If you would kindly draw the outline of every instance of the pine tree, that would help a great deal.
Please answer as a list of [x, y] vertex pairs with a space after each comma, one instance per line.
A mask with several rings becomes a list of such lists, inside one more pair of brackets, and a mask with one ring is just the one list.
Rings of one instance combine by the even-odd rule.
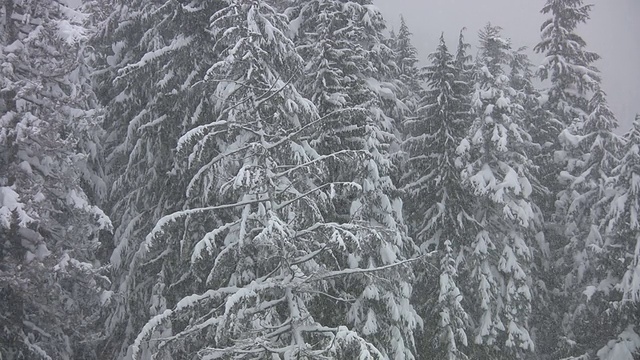
[[[418, 290], [415, 296], [420, 311], [427, 324], [433, 324], [426, 327], [419, 343], [422, 356], [430, 355], [440, 358], [465, 358], [460, 348], [467, 345], [466, 332], [470, 326], [467, 314], [461, 303], [462, 295], [456, 283], [457, 265], [456, 257], [468, 247], [468, 239], [474, 228], [471, 209], [466, 206], [472, 202], [472, 194], [462, 186], [461, 171], [456, 150], [466, 134], [469, 124], [469, 85], [463, 80], [465, 60], [459, 63], [448, 51], [442, 34], [437, 50], [429, 56], [432, 64], [425, 69], [428, 88], [419, 105], [417, 117], [409, 119], [404, 123], [408, 135], [403, 146], [408, 155], [403, 178], [407, 219], [411, 235], [425, 254], [432, 247], [439, 250], [438, 256], [433, 259], [435, 264], [425, 264], [425, 268], [418, 270]], [[429, 265], [440, 267], [440, 276], [433, 276]], [[458, 58], [465, 59], [464, 49], [459, 49]], [[441, 288], [440, 293], [432, 292], [432, 288]]]
[[532, 298], [530, 269], [534, 250], [531, 245], [538, 214], [537, 208], [530, 198], [536, 181], [532, 173], [532, 162], [526, 157], [531, 140], [522, 125], [522, 106], [518, 101], [504, 67], [508, 64], [510, 43], [500, 37], [500, 28], [489, 25], [479, 32], [481, 49], [475, 74], [475, 89], [472, 100], [472, 107], [475, 116], [468, 137], [460, 144], [459, 151], [464, 157], [465, 164], [463, 172], [464, 182], [476, 196], [473, 206], [475, 219], [480, 227], [471, 244], [471, 250], [467, 257], [474, 286], [478, 294], [472, 302], [472, 317], [475, 323], [474, 346], [473, 353], [477, 356], [505, 357], [512, 358], [524, 351], [534, 351], [534, 345], [530, 336], [528, 323]]
[[4, 1], [0, 6], [0, 158], [0, 321], [0, 358], [95, 358], [94, 346], [99, 336], [100, 297], [109, 280], [102, 273], [94, 252], [101, 246], [98, 238], [101, 231], [110, 231], [110, 220], [96, 204], [106, 192], [98, 176], [100, 125], [94, 116], [95, 98], [90, 86], [84, 50], [86, 29], [82, 27], [83, 14], [75, 11], [64, 1], [48, 1], [28, 2]]

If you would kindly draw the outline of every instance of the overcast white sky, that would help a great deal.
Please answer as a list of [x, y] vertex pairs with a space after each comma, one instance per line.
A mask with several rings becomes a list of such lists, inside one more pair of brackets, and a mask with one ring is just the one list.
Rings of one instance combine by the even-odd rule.
[[[539, 29], [545, 17], [539, 12], [546, 0], [373, 0], [384, 14], [390, 28], [398, 29], [400, 13], [404, 16], [406, 22], [413, 34], [413, 42], [419, 52], [422, 61], [434, 49], [442, 30], [451, 51], [456, 47], [459, 30], [463, 27], [467, 28], [466, 37], [470, 43], [475, 44], [478, 30], [488, 22], [502, 27], [504, 36], [512, 39], [514, 47], [526, 46], [531, 49], [540, 40]], [[640, 0], [593, 0], [585, 2], [595, 5], [588, 23], [579, 27], [578, 32], [587, 42], [589, 50], [597, 52], [604, 58], [595, 65], [601, 70], [603, 77], [603, 86], [608, 95], [608, 100], [621, 125], [619, 132], [626, 131], [630, 126], [636, 114], [640, 112]], [[538, 56], [531, 56], [536, 64], [542, 59]]]

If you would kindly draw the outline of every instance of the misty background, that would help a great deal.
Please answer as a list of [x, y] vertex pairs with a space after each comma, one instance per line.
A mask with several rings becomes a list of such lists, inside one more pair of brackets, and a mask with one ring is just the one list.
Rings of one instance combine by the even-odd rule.
[[[455, 51], [460, 28], [466, 27], [465, 38], [473, 47], [469, 53], [476, 55], [477, 33], [487, 22], [503, 27], [503, 37], [512, 39], [512, 45], [514, 49], [524, 46], [528, 47], [532, 62], [536, 65], [541, 62], [542, 56], [534, 53], [532, 49], [540, 40], [540, 26], [547, 17], [539, 12], [547, 0], [374, 0], [375, 4], [385, 16], [389, 29], [399, 29], [401, 13], [413, 35], [412, 41], [419, 53], [420, 65], [426, 65], [427, 55], [435, 50], [440, 34], [444, 31], [445, 39], [450, 50]], [[629, 129], [636, 114], [640, 112], [640, 20], [640, 0], [592, 0], [584, 2], [594, 5], [589, 22], [579, 26], [577, 31], [587, 43], [587, 50], [598, 53], [602, 58], [595, 64], [602, 73], [603, 87], [608, 95], [607, 99], [621, 126], [615, 132], [622, 133]]]

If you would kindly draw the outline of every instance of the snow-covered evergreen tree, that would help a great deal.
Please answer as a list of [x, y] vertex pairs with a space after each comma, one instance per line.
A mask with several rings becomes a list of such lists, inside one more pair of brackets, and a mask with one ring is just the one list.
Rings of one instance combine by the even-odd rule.
[[[451, 241], [446, 240], [442, 247], [440, 259], [440, 270], [439, 283], [440, 289], [435, 309], [438, 313], [438, 330], [435, 354], [440, 358], [451, 360], [460, 359], [469, 359], [465, 351], [468, 344], [468, 337], [467, 335], [470, 323], [470, 318], [463, 304], [463, 300], [464, 296], [458, 284], [458, 257], [453, 252]], [[421, 358], [426, 358], [430, 352], [421, 353]]]
[[[191, 73], [166, 95], [148, 90], [165, 78], [161, 74], [147, 83], [135, 82], [137, 69], [130, 64], [119, 71], [132, 92], [157, 96], [176, 94], [175, 101], [168, 104], [153, 98], [145, 105], [143, 115], [128, 120], [131, 147], [134, 157], [153, 164], [132, 162], [147, 170], [146, 189], [131, 181], [137, 170], [132, 167], [123, 192], [131, 201], [140, 197], [152, 205], [150, 213], [121, 223], [120, 242], [132, 241], [117, 248], [113, 259], [127, 266], [118, 281], [124, 301], [113, 316], [115, 340], [125, 344], [119, 356], [145, 358], [164, 356], [243, 357], [372, 358], [412, 358], [413, 342], [411, 332], [419, 320], [409, 303], [408, 265], [403, 265], [405, 247], [412, 243], [404, 234], [399, 201], [386, 192], [385, 159], [372, 139], [353, 149], [323, 148], [324, 154], [310, 142], [330, 116], [320, 116], [315, 105], [297, 92], [295, 85], [303, 74], [302, 62], [287, 36], [285, 19], [264, 1], [228, 1], [215, 14], [193, 3], [186, 9], [172, 2], [154, 13], [155, 19], [142, 17], [129, 25], [147, 28], [145, 34], [174, 34], [174, 40], [149, 55], [138, 52], [140, 68], [171, 70], [175, 77]], [[199, 12], [189, 26], [204, 26], [194, 33], [210, 37], [210, 45], [205, 50], [176, 35], [172, 17]], [[191, 51], [204, 51], [213, 63], [202, 69], [203, 62], [192, 62], [181, 57], [184, 44]], [[150, 150], [162, 145], [169, 159], [137, 155], [135, 146], [141, 143]], [[349, 170], [353, 180], [341, 181], [332, 166]], [[348, 200], [346, 219], [335, 209]], [[371, 126], [361, 132], [378, 135]], [[133, 242], [145, 237], [140, 247]], [[173, 60], [184, 68], [171, 67]], [[193, 60], [203, 57], [188, 53]]]
[[597, 267], [600, 271], [599, 283], [595, 283], [587, 289], [590, 299], [600, 305], [598, 312], [600, 323], [604, 326], [595, 335], [599, 337], [589, 344], [592, 351], [597, 350], [596, 354], [600, 360], [611, 360], [615, 359], [632, 360], [640, 351], [640, 338], [637, 327], [640, 322], [640, 227], [638, 221], [638, 212], [640, 208], [640, 116], [636, 116], [633, 127], [625, 136], [626, 143], [623, 148], [623, 155], [619, 165], [613, 171], [613, 188], [614, 192], [607, 204], [604, 228], [605, 240], [596, 255]]
[[[591, 5], [584, 5], [581, 0], [549, 0], [541, 12], [552, 15], [542, 26], [542, 40], [534, 50], [547, 56], [539, 73], [543, 80], [548, 79], [552, 82], [542, 105], [548, 113], [546, 121], [540, 121], [537, 127], [542, 152], [538, 162], [544, 184], [549, 191], [545, 207], [548, 240], [551, 245], [551, 253], [555, 260], [550, 271], [558, 281], [554, 284], [547, 282], [547, 287], [559, 289], [550, 312], [564, 317], [562, 332], [564, 340], [556, 347], [556, 340], [561, 334], [548, 333], [546, 349], [557, 349], [553, 356], [581, 355], [590, 350], [598, 333], [588, 329], [587, 323], [594, 321], [604, 307], [584, 294], [585, 289], [599, 282], [604, 275], [595, 262], [596, 256], [604, 241], [601, 226], [604, 210], [602, 204], [607, 199], [611, 171], [617, 164], [616, 155], [621, 145], [620, 139], [612, 132], [617, 125], [614, 117], [607, 105], [605, 95], [600, 86], [600, 76], [593, 64], [600, 56], [586, 50], [586, 43], [575, 31], [578, 25], [588, 20]], [[560, 143], [553, 141], [559, 132]], [[558, 273], [564, 274], [562, 280], [557, 277]]]
[[[551, 316], [547, 317], [551, 324], [558, 323], [562, 317], [571, 317], [570, 302], [564, 297], [579, 298], [579, 295], [566, 293], [566, 279], [558, 277], [558, 273], [567, 274], [573, 267], [566, 260], [571, 257], [567, 244], [577, 242], [574, 230], [589, 231], [594, 224], [568, 225], [573, 221], [567, 218], [567, 212], [573, 199], [582, 196], [575, 193], [569, 180], [560, 173], [568, 170], [572, 177], [580, 178], [580, 169], [576, 169], [576, 161], [581, 163], [588, 145], [582, 145], [582, 150], [574, 147], [577, 137], [583, 134], [580, 129], [591, 111], [589, 104], [592, 94], [599, 89], [600, 76], [593, 63], [601, 57], [587, 50], [587, 43], [576, 31], [579, 25], [587, 22], [592, 5], [585, 5], [582, 0], [548, 0], [541, 12], [549, 16], [541, 26], [541, 41], [533, 50], [545, 56], [538, 73], [541, 80], [549, 82], [549, 87], [541, 92], [539, 109], [530, 114], [535, 114], [531, 134], [540, 149], [533, 158], [539, 170], [539, 179], [544, 187], [540, 197], [536, 199], [544, 210], [545, 224], [545, 237], [552, 260], [547, 270], [541, 273], [551, 301], [546, 307]], [[567, 355], [554, 352], [574, 345], [569, 324], [563, 330], [556, 326], [540, 325], [541, 349], [548, 351], [551, 358]], [[567, 340], [558, 347], [558, 338], [564, 335]], [[592, 201], [587, 207], [596, 204]]]
[[588, 112], [589, 92], [594, 90], [599, 80], [599, 75], [593, 63], [599, 59], [598, 55], [586, 50], [586, 42], [576, 32], [577, 27], [588, 20], [592, 5], [584, 5], [583, 0], [548, 0], [540, 12], [551, 17], [544, 21], [540, 30], [542, 39], [533, 50], [545, 56], [537, 75], [541, 80], [550, 82], [550, 86], [542, 92], [539, 98], [540, 108], [531, 114], [536, 114], [533, 120], [531, 132], [535, 142], [540, 146], [540, 151], [533, 157], [539, 169], [539, 177], [547, 192], [539, 201], [545, 213], [546, 221], [546, 235], [552, 243], [559, 243], [562, 236], [557, 228], [563, 221], [557, 217], [555, 206], [556, 196], [564, 187], [558, 183], [558, 176], [566, 166], [562, 157], [556, 157], [556, 151], [563, 150], [557, 136], [577, 120], [584, 118]]
[[95, 98], [90, 87], [84, 49], [86, 29], [82, 25], [84, 14], [77, 12], [65, 1], [38, 1], [30, 2], [9, 0], [0, 3], [0, 306], [0, 357], [8, 359], [40, 359], [95, 358], [95, 343], [99, 335], [96, 322], [100, 314], [100, 298], [102, 289], [109, 286], [108, 279], [102, 276], [95, 254], [100, 246], [98, 238], [100, 231], [109, 231], [111, 226], [109, 219], [96, 204], [106, 193], [98, 174], [100, 125], [94, 117]]
[[466, 134], [469, 124], [469, 86], [460, 77], [460, 71], [453, 57], [448, 51], [442, 35], [437, 50], [429, 56], [432, 64], [425, 68], [428, 89], [421, 100], [418, 117], [406, 121], [405, 126], [409, 134], [403, 145], [408, 156], [404, 178], [407, 199], [420, 199], [420, 201], [412, 201], [407, 213], [413, 229], [412, 236], [425, 252], [432, 243], [437, 247], [441, 240], [463, 237], [469, 215], [465, 211], [468, 195], [461, 185], [459, 164], [456, 164], [456, 149]]
[[171, 281], [170, 276], [164, 279], [153, 275], [156, 269], [149, 269], [149, 276], [129, 277], [135, 252], [161, 216], [182, 209], [186, 200], [181, 179], [173, 172], [175, 148], [183, 128], [189, 127], [200, 117], [214, 116], [209, 105], [210, 99], [202, 81], [207, 71], [218, 59], [213, 45], [215, 40], [208, 31], [209, 17], [222, 7], [219, 1], [192, 2], [188, 4], [161, 0], [155, 1], [121, 1], [103, 22], [93, 42], [94, 47], [102, 52], [96, 63], [102, 66], [96, 74], [96, 92], [105, 107], [105, 127], [108, 133], [105, 145], [108, 156], [106, 169], [110, 184], [109, 209], [115, 228], [111, 249], [111, 263], [114, 282], [114, 294], [111, 298], [112, 313], [106, 324], [107, 338], [103, 348], [103, 356], [123, 358], [129, 345], [150, 316], [162, 310], [151, 299], [163, 286], [162, 281]]
[[460, 73], [461, 80], [469, 84], [471, 79], [472, 71], [472, 56], [468, 52], [471, 47], [470, 43], [467, 43], [464, 36], [464, 32], [466, 28], [460, 30], [456, 52], [454, 55], [456, 66], [459, 69]]
[[367, 119], [372, 119], [383, 132], [381, 140], [388, 145], [399, 142], [396, 138], [397, 120], [388, 116], [400, 114], [406, 107], [397, 97], [398, 87], [394, 76], [397, 72], [393, 50], [387, 46], [382, 32], [385, 26], [383, 18], [378, 9], [367, 0], [342, 2], [338, 1], [300, 0], [286, 12], [291, 20], [290, 25], [297, 48], [305, 63], [306, 80], [299, 84], [302, 93], [316, 104], [320, 115], [328, 118], [322, 123], [317, 135], [321, 137], [314, 142], [324, 151], [347, 149], [361, 149], [366, 146]]
[[[617, 157], [622, 147], [622, 141], [613, 131], [618, 124], [606, 101], [606, 94], [599, 88], [594, 94], [589, 104], [587, 116], [562, 133], [560, 138], [565, 148], [561, 155], [566, 157], [567, 169], [561, 173], [560, 181], [565, 183], [568, 188], [559, 193], [557, 205], [560, 213], [564, 215], [564, 234], [567, 239], [561, 261], [564, 279], [564, 296], [570, 301], [564, 301], [567, 306], [563, 323], [566, 340], [560, 351], [581, 356], [585, 352], [592, 352], [595, 344], [610, 331], [609, 326], [614, 320], [603, 318], [602, 314], [607, 308], [607, 300], [592, 296], [597, 288], [609, 294], [611, 277], [605, 266], [598, 264], [598, 258], [607, 254], [612, 248], [605, 247], [605, 239], [602, 226], [606, 211], [604, 204], [611, 195], [612, 170], [620, 163]], [[599, 321], [598, 331], [594, 331], [589, 324]]]
[[[421, 100], [416, 117], [405, 120], [405, 130], [408, 134], [403, 146], [408, 155], [403, 178], [407, 219], [411, 234], [424, 253], [432, 249], [438, 249], [438, 255], [426, 261], [435, 263], [425, 265], [418, 272], [417, 289], [414, 299], [427, 324], [419, 342], [421, 355], [425, 358], [429, 356], [440, 358], [464, 358], [460, 348], [467, 345], [466, 333], [470, 326], [467, 315], [461, 303], [463, 297], [456, 283], [457, 257], [463, 255], [475, 226], [469, 205], [472, 201], [472, 193], [463, 187], [457, 153], [457, 148], [466, 135], [470, 124], [469, 103], [470, 88], [463, 78], [466, 64], [464, 60], [459, 63], [448, 50], [442, 34], [437, 50], [429, 56], [432, 64], [424, 69], [428, 87]], [[439, 267], [441, 271], [439, 276], [434, 276], [432, 269], [428, 265]], [[458, 58], [466, 58], [463, 47], [458, 53]], [[441, 288], [440, 294], [432, 288]]]
[[400, 98], [408, 108], [410, 116], [417, 108], [421, 91], [420, 81], [422, 77], [420, 70], [417, 65], [419, 61], [417, 51], [411, 41], [412, 34], [406, 24], [404, 17], [401, 16], [400, 26], [397, 34], [394, 34], [392, 50], [393, 49], [395, 53], [394, 63], [396, 63], [398, 74], [398, 79], [402, 85], [400, 93]]
[[471, 304], [473, 308], [472, 317], [475, 324], [473, 356], [497, 358], [512, 358], [523, 352], [534, 351], [534, 345], [529, 333], [528, 319], [530, 315], [532, 296], [530, 270], [533, 254], [532, 242], [535, 228], [539, 215], [531, 196], [536, 181], [532, 173], [532, 164], [527, 155], [531, 140], [523, 126], [523, 107], [519, 102], [505, 68], [508, 64], [510, 43], [500, 36], [500, 28], [488, 24], [480, 33], [480, 52], [475, 73], [475, 89], [472, 99], [474, 119], [468, 136], [457, 149], [464, 159], [463, 180], [476, 196], [474, 203], [474, 218], [479, 227], [471, 245], [471, 251], [466, 257], [477, 294]]
[[82, 0], [81, 11], [86, 14], [85, 22], [90, 26], [92, 31], [97, 31], [101, 23], [109, 18], [113, 10], [116, 5], [116, 0]]
[[[337, 189], [336, 196], [327, 209], [327, 218], [342, 223], [360, 223], [386, 230], [385, 245], [374, 247], [368, 257], [382, 250], [385, 254], [383, 264], [394, 258], [405, 258], [414, 251], [412, 241], [407, 237], [402, 217], [402, 204], [392, 178], [393, 173], [392, 154], [399, 148], [398, 132], [399, 118], [406, 107], [398, 98], [392, 50], [386, 46], [383, 34], [384, 22], [377, 8], [368, 1], [332, 1], [304, 0], [287, 10], [296, 45], [305, 63], [305, 81], [300, 84], [301, 92], [313, 101], [322, 120], [314, 129], [311, 144], [322, 155], [329, 155], [339, 150], [346, 150], [352, 155], [350, 160], [335, 159], [328, 163], [326, 178], [328, 182], [354, 182], [362, 186], [363, 193], [354, 193], [347, 189]], [[413, 345], [409, 327], [395, 325], [380, 331], [372, 337], [390, 356], [408, 352]], [[410, 289], [411, 274], [396, 271], [387, 274], [398, 279], [397, 288], [384, 295], [399, 303]], [[361, 317], [354, 322], [359, 330], [366, 326]], [[407, 316], [413, 311], [407, 306], [404, 312]], [[390, 253], [382, 248], [394, 249]]]
[[593, 90], [600, 77], [593, 64], [600, 56], [586, 50], [586, 42], [575, 31], [578, 25], [587, 22], [592, 5], [585, 5], [583, 0], [548, 0], [541, 12], [551, 16], [541, 26], [541, 42], [534, 47], [535, 51], [546, 56], [539, 70], [539, 75], [542, 80], [550, 79], [551, 85], [547, 92], [548, 99], [546, 105], [553, 115], [559, 126], [568, 126], [572, 123], [574, 118], [586, 115], [588, 106], [588, 92]]
[[558, 240], [555, 210], [555, 193], [546, 186], [552, 186], [557, 192], [557, 178], [559, 168], [554, 162], [553, 153], [558, 147], [557, 134], [555, 141], [548, 131], [550, 113], [544, 108], [542, 100], [543, 96], [541, 91], [534, 86], [534, 74], [532, 70], [532, 65], [526, 53], [526, 46], [511, 52], [510, 69], [510, 84], [515, 91], [514, 96], [523, 107], [522, 116], [522, 126], [531, 135], [532, 145], [527, 152], [528, 158], [532, 160], [534, 166], [532, 170], [540, 184], [534, 184], [531, 198], [540, 208], [535, 244], [531, 273], [533, 281], [532, 294], [536, 300], [532, 302], [532, 316], [530, 320], [530, 328], [534, 330], [532, 336], [543, 352], [550, 348], [548, 344], [553, 344], [557, 342], [556, 336], [557, 324], [561, 315], [550, 313], [549, 309], [553, 309], [551, 302], [554, 300], [553, 289], [558, 286], [558, 281], [550, 252], [550, 243]]
[[567, 164], [555, 156], [555, 152], [562, 149], [557, 137], [576, 120], [585, 117], [588, 111], [589, 92], [594, 90], [599, 79], [599, 75], [593, 64], [600, 56], [586, 50], [586, 41], [576, 33], [577, 26], [588, 21], [592, 5], [584, 5], [583, 0], [548, 0], [542, 9], [542, 13], [549, 16], [541, 26], [541, 41], [534, 47], [534, 51], [545, 56], [537, 74], [540, 79], [550, 83], [549, 87], [543, 91], [539, 99], [540, 107], [535, 117], [531, 133], [540, 150], [534, 159], [540, 171], [539, 178], [549, 192], [540, 199], [540, 204], [545, 211], [547, 226], [546, 234], [550, 242], [561, 242], [553, 240], [562, 236], [556, 228], [562, 220], [556, 218], [555, 203], [557, 193], [564, 188], [558, 182], [558, 176]]
[[[315, 186], [311, 176], [320, 174], [321, 161], [306, 141], [297, 141], [312, 121], [317, 121], [314, 105], [299, 95], [291, 82], [300, 74], [301, 62], [289, 40], [284, 36], [285, 24], [282, 18], [263, 2], [231, 2], [211, 17], [211, 30], [222, 52], [222, 58], [207, 71], [205, 81], [216, 85], [212, 94], [216, 114], [215, 121], [199, 117], [178, 141], [181, 175], [191, 177], [185, 191], [189, 199], [187, 209], [165, 216], [148, 236], [136, 257], [155, 259], [170, 247], [186, 254], [173, 261], [163, 260], [162, 277], [168, 268], [177, 275], [174, 281], [190, 276], [196, 281], [200, 295], [192, 295], [182, 287], [165, 289], [163, 297], [174, 297], [177, 301], [165, 304], [170, 308], [151, 319], [139, 334], [132, 346], [132, 357], [145, 356], [140, 347], [160, 324], [173, 333], [172, 339], [153, 347], [154, 356], [164, 353], [176, 356], [196, 351], [202, 356], [237, 356], [250, 352], [260, 357], [285, 356], [303, 356], [307, 357], [336, 356], [346, 349], [340, 345], [353, 336], [358, 346], [357, 335], [337, 326], [331, 327], [318, 323], [311, 305], [314, 297], [309, 291], [323, 291], [323, 287], [316, 288], [328, 271], [322, 259], [339, 248], [341, 235], [322, 223], [316, 202], [324, 187]], [[197, 235], [193, 227], [211, 227], [206, 234]], [[364, 343], [363, 352], [375, 350]]]
[[[413, 76], [413, 81], [418, 80], [414, 78], [418, 75], [417, 62], [418, 64], [417, 51], [411, 42], [412, 33], [410, 31], [402, 15], [400, 25], [398, 32], [395, 36], [394, 49], [396, 52], [395, 61], [403, 77]], [[408, 78], [402, 78], [401, 80], [408, 82]]]

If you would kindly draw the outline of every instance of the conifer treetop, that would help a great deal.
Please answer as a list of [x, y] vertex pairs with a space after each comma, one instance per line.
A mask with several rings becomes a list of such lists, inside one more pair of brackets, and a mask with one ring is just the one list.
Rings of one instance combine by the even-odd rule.
[[592, 5], [584, 5], [582, 0], [548, 0], [542, 10], [542, 14], [548, 14], [552, 16], [541, 25], [541, 41], [534, 47], [534, 51], [543, 54], [545, 57], [538, 71], [539, 77], [543, 80], [549, 79], [552, 83], [548, 93], [549, 100], [547, 106], [566, 126], [570, 125], [574, 118], [583, 116], [587, 112], [589, 93], [597, 89], [600, 79], [599, 70], [592, 64], [600, 58], [598, 54], [586, 50], [586, 41], [576, 33], [576, 29], [579, 24], [587, 22]]

